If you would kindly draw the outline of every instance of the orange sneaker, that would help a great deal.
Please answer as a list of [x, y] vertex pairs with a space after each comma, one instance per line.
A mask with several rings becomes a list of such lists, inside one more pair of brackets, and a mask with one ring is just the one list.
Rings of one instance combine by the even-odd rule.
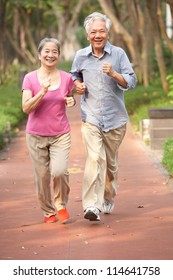
[[58, 211], [58, 217], [59, 221], [63, 224], [67, 222], [68, 221], [70, 217], [69, 214], [65, 208]]
[[44, 218], [44, 222], [47, 223], [53, 223], [57, 221], [57, 219], [55, 215], [52, 215], [48, 217], [45, 216]]

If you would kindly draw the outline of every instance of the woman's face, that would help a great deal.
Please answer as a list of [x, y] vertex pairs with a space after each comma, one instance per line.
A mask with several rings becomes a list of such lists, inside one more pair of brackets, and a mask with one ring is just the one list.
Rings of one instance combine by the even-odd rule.
[[58, 61], [59, 56], [59, 52], [56, 44], [52, 42], [47, 42], [44, 46], [39, 54], [39, 58], [41, 62], [42, 65], [50, 67], [51, 66], [56, 66]]

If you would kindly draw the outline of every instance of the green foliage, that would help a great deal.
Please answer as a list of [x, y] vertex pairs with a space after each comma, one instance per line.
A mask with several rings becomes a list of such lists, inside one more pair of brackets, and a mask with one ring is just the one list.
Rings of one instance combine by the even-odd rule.
[[163, 149], [164, 152], [163, 153], [162, 163], [165, 167], [167, 170], [169, 174], [169, 175], [173, 177], [173, 138], [170, 138], [168, 139], [164, 142]]
[[21, 72], [25, 70], [26, 72], [26, 66], [16, 63], [14, 63], [10, 65], [7, 70], [4, 77], [3, 82], [4, 86], [6, 84], [16, 83], [16, 81], [18, 81], [20, 86], [20, 78]]
[[21, 121], [25, 119], [25, 116], [21, 108], [21, 96], [20, 89], [17, 83], [12, 83], [10, 84], [1, 86], [0, 89], [0, 149], [2, 149], [6, 141], [4, 135], [6, 134], [6, 130], [10, 127], [10, 131], [8, 133], [8, 137], [9, 137], [13, 136], [18, 128], [18, 126], [21, 122]]
[[81, 48], [83, 48], [87, 46], [88, 45], [88, 41], [86, 37], [86, 33], [83, 27], [81, 26], [79, 26], [77, 30], [77, 35], [76, 33], [77, 37], [77, 38], [81, 46]]
[[59, 63], [59, 67], [58, 68], [63, 70], [67, 72], [69, 72], [71, 68], [72, 62], [70, 61], [64, 61]]
[[167, 79], [169, 83], [169, 89], [168, 96], [173, 97], [173, 74], [169, 74], [167, 77]]

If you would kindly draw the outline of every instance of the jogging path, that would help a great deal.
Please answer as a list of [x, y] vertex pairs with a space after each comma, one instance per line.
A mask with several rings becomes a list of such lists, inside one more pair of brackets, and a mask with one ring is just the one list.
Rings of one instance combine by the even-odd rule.
[[66, 226], [59, 223], [47, 224], [43, 223], [43, 216], [37, 202], [33, 176], [33, 172], [25, 141], [25, 131], [22, 130], [6, 152], [1, 155], [0, 166], [0, 260], [7, 260], [126, 260], [173, 260], [173, 193], [166, 183], [167, 178], [158, 165], [153, 160], [151, 154], [146, 149], [129, 125], [127, 133], [123, 142], [120, 148], [119, 161], [119, 190], [115, 201], [116, 206], [112, 214], [108, 215], [101, 214], [101, 222], [91, 222], [83, 218], [83, 214], [81, 196], [81, 190], [85, 159], [85, 153], [80, 131], [81, 121], [80, 117], [79, 100], [77, 95], [77, 105], [73, 108], [68, 109], [69, 118], [71, 125], [72, 141], [72, 145], [69, 164], [71, 190], [68, 205], [68, 210], [71, 216], [71, 220]]

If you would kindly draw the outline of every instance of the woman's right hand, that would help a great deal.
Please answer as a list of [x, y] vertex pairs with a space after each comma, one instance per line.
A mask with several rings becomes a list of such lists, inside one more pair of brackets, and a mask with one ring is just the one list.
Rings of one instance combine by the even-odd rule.
[[51, 81], [50, 77], [47, 77], [43, 79], [42, 82], [42, 88], [45, 94], [47, 92], [49, 87], [50, 87], [51, 83]]
[[76, 92], [81, 95], [82, 94], [84, 94], [86, 90], [86, 86], [84, 82], [76, 82], [75, 84], [76, 88]]

